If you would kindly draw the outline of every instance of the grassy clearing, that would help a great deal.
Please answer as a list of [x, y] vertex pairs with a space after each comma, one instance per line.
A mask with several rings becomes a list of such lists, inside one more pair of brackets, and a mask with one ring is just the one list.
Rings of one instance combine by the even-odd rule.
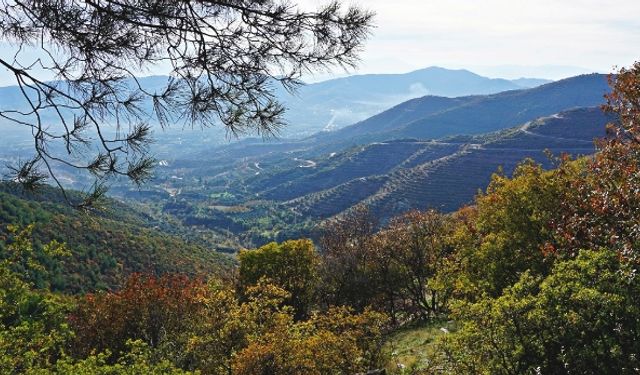
[[455, 329], [454, 323], [450, 321], [437, 321], [426, 324], [409, 326], [401, 329], [390, 335], [386, 341], [384, 349], [391, 354], [391, 359], [386, 368], [392, 373], [410, 374], [413, 369], [419, 369], [427, 367], [429, 360], [434, 354], [434, 343], [438, 337], [446, 334]]

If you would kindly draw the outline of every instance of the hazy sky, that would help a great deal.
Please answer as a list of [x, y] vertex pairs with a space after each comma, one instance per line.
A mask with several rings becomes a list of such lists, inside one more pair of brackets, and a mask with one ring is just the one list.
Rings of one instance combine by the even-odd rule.
[[[640, 0], [394, 0], [361, 0], [350, 2], [377, 11], [376, 28], [362, 56], [361, 73], [402, 72], [434, 65], [469, 69], [481, 73], [509, 78], [522, 75], [535, 75], [555, 78], [583, 72], [580, 68], [590, 71], [609, 72], [614, 65], [621, 66], [628, 65], [640, 58]], [[321, 1], [301, 0], [305, 7], [316, 7]]]
[[[640, 0], [465, 0], [343, 0], [350, 4], [358, 4], [376, 12], [375, 28], [362, 56], [362, 62], [358, 70], [350, 73], [400, 73], [435, 65], [450, 68], [464, 68], [493, 77], [515, 78], [525, 76], [556, 79], [590, 71], [609, 72], [615, 66], [627, 66], [640, 57]], [[316, 8], [326, 0], [290, 0], [305, 8]], [[317, 75], [309, 80], [317, 80], [346, 75], [342, 70]], [[14, 83], [6, 70], [0, 68], [0, 86]], [[0, 44], [0, 55], [7, 52], [6, 46]]]

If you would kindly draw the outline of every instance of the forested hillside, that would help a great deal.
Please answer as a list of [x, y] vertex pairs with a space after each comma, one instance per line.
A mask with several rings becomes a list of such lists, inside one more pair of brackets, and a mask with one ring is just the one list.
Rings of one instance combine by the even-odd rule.
[[[215, 251], [215, 247], [198, 241], [193, 232], [188, 236], [176, 229], [162, 228], [148, 216], [114, 200], [106, 200], [104, 210], [95, 213], [78, 211], [69, 207], [58, 191], [52, 188], [43, 188], [35, 195], [22, 192], [20, 188], [12, 184], [0, 184], [0, 236], [10, 244], [13, 235], [7, 231], [9, 224], [20, 229], [32, 224], [36, 257], [45, 264], [47, 271], [34, 277], [34, 282], [39, 286], [50, 284], [53, 290], [75, 293], [116, 288], [133, 272], [143, 272], [156, 275], [176, 272], [191, 275], [207, 275], [218, 272], [234, 264], [232, 259]], [[67, 245], [71, 255], [61, 261], [48, 259], [42, 252], [44, 244], [54, 240]], [[6, 254], [5, 244], [0, 242], [0, 253]]]

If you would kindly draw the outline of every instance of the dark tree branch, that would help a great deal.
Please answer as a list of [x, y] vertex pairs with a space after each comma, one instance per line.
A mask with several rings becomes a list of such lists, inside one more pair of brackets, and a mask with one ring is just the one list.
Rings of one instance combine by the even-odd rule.
[[[349, 67], [355, 64], [361, 47], [371, 28], [372, 13], [353, 7], [345, 10], [336, 0], [313, 12], [302, 11], [285, 0], [0, 0], [0, 40], [17, 45], [16, 55], [9, 61], [0, 59], [0, 64], [14, 75], [23, 97], [24, 108], [0, 108], [0, 118], [31, 128], [34, 138], [34, 160], [12, 170], [17, 174], [32, 173], [33, 179], [24, 176], [15, 179], [32, 184], [50, 178], [63, 190], [63, 186], [55, 175], [58, 165], [85, 170], [96, 177], [95, 190], [87, 195], [87, 200], [95, 200], [97, 191], [104, 191], [105, 182], [116, 176], [125, 176], [138, 184], [149, 178], [153, 160], [148, 154], [148, 146], [152, 140], [149, 119], [163, 127], [179, 122], [191, 126], [223, 126], [233, 135], [254, 132], [267, 136], [274, 135], [283, 124], [284, 107], [273, 97], [272, 86], [276, 82], [293, 91], [300, 83], [299, 79], [304, 73], [333, 66]], [[171, 77], [158, 93], [144, 88], [134, 73], [145, 70], [158, 63], [169, 63]], [[40, 48], [42, 56], [28, 63], [22, 63], [25, 46]], [[46, 82], [38, 76], [43, 70], [54, 76], [56, 82]], [[63, 149], [65, 156], [56, 155], [57, 144]], [[88, 202], [72, 202], [80, 207]]]

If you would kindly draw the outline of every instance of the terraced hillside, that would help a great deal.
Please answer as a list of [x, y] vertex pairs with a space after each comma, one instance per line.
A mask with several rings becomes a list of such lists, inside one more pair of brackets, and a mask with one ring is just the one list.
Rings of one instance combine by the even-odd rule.
[[[518, 163], [528, 157], [548, 167], [552, 165], [545, 152], [547, 150], [557, 155], [565, 152], [574, 155], [586, 155], [594, 152], [593, 138], [605, 136], [605, 124], [612, 119], [596, 108], [573, 110], [528, 122], [520, 126], [496, 133], [470, 137], [458, 137], [436, 141], [420, 141], [410, 140], [381, 143], [361, 148], [361, 152], [345, 160], [359, 160], [360, 169], [353, 170], [343, 169], [332, 187], [322, 190], [326, 183], [309, 188], [314, 180], [314, 173], [287, 182], [280, 188], [286, 193], [277, 195], [265, 190], [264, 196], [277, 201], [284, 201], [283, 205], [302, 215], [324, 218], [341, 213], [353, 206], [354, 202], [366, 204], [380, 217], [387, 217], [414, 208], [436, 208], [446, 211], [452, 211], [469, 202], [478, 191], [486, 187], [492, 174], [501, 168], [509, 175]], [[370, 146], [388, 151], [374, 154], [369, 151]], [[302, 191], [309, 191], [306, 195], [294, 196]], [[347, 176], [353, 177], [350, 181]]]
[[425, 144], [421, 142], [405, 141], [375, 143], [349, 150], [340, 154], [331, 154], [325, 159], [316, 164], [316, 168], [296, 168], [302, 175], [294, 179], [285, 179], [279, 174], [267, 179], [269, 188], [260, 194], [266, 199], [275, 200], [288, 200], [306, 193], [323, 190], [358, 178], [387, 173], [417, 154], [422, 153], [422, 158], [429, 157], [435, 158], [441, 155], [445, 155], [451, 151], [449, 147], [440, 145]]

